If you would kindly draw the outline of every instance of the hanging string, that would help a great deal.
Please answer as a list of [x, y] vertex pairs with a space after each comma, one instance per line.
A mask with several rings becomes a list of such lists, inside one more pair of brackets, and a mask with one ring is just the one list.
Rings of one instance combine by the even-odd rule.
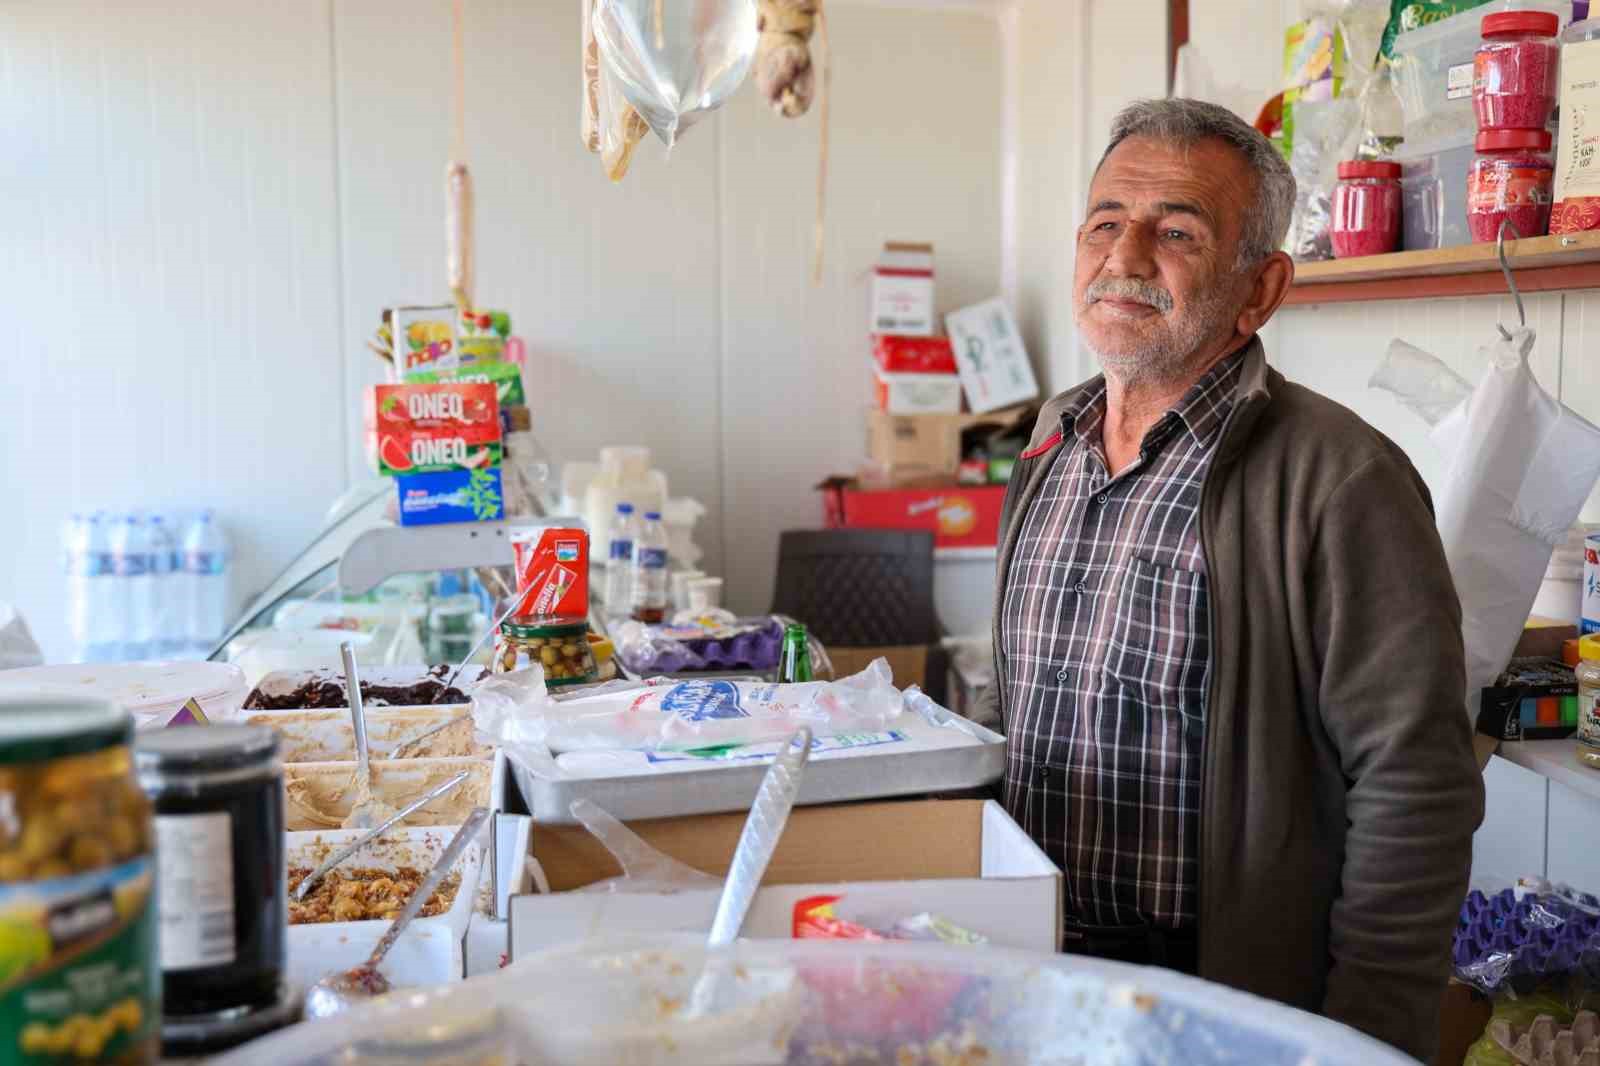
[[821, 65], [819, 96], [820, 143], [813, 242], [813, 284], [821, 284], [824, 256], [826, 188], [829, 165], [829, 138], [831, 94], [831, 48], [829, 44], [825, 0], [816, 0], [816, 26]]
[[465, 162], [464, 133], [464, 50], [463, 46], [464, 26], [464, 0], [453, 0], [453, 40], [452, 45], [454, 108], [454, 123], [452, 145], [452, 158], [459, 162]]

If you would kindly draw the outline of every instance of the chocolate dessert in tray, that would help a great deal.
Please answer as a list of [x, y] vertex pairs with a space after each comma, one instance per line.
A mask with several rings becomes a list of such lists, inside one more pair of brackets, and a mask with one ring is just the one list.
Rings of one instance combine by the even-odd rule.
[[[303, 682], [287, 690], [267, 691], [265, 681], [250, 692], [243, 705], [243, 710], [289, 710], [342, 708], [347, 706], [345, 682], [341, 674], [331, 671], [313, 671]], [[455, 685], [440, 692], [452, 666], [440, 665], [429, 669], [413, 682], [371, 681], [363, 679], [360, 683], [363, 705], [368, 706], [409, 706], [462, 704], [468, 702], [467, 694]]]

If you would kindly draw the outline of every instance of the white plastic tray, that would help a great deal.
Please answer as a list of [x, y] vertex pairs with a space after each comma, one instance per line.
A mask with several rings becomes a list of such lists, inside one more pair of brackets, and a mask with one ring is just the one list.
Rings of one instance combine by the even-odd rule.
[[[575, 824], [569, 809], [574, 799], [587, 798], [623, 821], [748, 810], [772, 758], [726, 761], [653, 761], [641, 752], [588, 752], [561, 757], [563, 777], [544, 776], [511, 757], [508, 774], [536, 823]], [[797, 803], [811, 805], [982, 788], [1004, 776], [1005, 737], [938, 707], [936, 725], [909, 711], [891, 728], [906, 735], [903, 741], [813, 752], [803, 775]]]
[[[454, 868], [461, 874], [460, 886], [450, 908], [439, 916], [416, 919], [386, 956], [382, 971], [396, 988], [427, 986], [462, 979], [465, 972], [464, 940], [479, 892], [479, 874], [483, 864], [482, 842], [468, 847]], [[386, 920], [293, 925], [288, 927], [288, 980], [303, 990], [333, 970], [350, 968], [364, 962], [390, 923]], [[346, 866], [391, 869], [409, 865], [425, 872], [432, 866], [456, 833], [455, 825], [424, 828], [404, 828], [386, 835], [346, 861]], [[331, 850], [360, 836], [358, 830], [330, 830], [321, 832], [292, 832], [287, 835], [287, 867], [315, 867]]]

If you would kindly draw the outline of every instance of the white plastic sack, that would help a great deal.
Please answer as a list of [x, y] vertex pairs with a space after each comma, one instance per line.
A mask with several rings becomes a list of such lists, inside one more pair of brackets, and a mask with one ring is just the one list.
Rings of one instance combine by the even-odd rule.
[[860, 673], [838, 681], [791, 684], [702, 679], [604, 685], [557, 699], [545, 690], [541, 672], [532, 669], [499, 676], [479, 684], [472, 693], [476, 730], [536, 771], [552, 769], [551, 753], [603, 750], [679, 750], [748, 745], [785, 739], [805, 725], [818, 737], [847, 733], [882, 732], [904, 711], [907, 697], [895, 688], [887, 660], [877, 659]]
[[756, 0], [596, 0], [593, 27], [602, 65], [609, 69], [622, 93], [661, 140], [670, 148], [682, 131], [717, 108], [739, 88], [751, 69], [758, 39]]
[[1452, 459], [1436, 498], [1438, 526], [1463, 612], [1463, 634], [1466, 646], [1468, 707], [1475, 713], [1480, 688], [1491, 684], [1508, 662], [1526, 622], [1554, 548], [1562, 542], [1600, 475], [1600, 429], [1568, 410], [1541, 388], [1527, 363], [1536, 335], [1524, 327], [1488, 347], [1489, 367], [1468, 400], [1435, 426], [1432, 439]]

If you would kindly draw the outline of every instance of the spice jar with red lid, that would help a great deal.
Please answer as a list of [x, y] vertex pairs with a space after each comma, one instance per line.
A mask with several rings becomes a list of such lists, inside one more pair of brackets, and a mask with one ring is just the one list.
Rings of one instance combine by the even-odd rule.
[[1333, 212], [1330, 234], [1335, 258], [1347, 258], [1383, 254], [1396, 250], [1399, 242], [1401, 215], [1401, 166], [1394, 162], [1355, 160], [1338, 164], [1338, 182], [1333, 199]]
[[1512, 237], [1536, 237], [1546, 234], [1552, 205], [1553, 166], [1549, 131], [1540, 130], [1495, 130], [1479, 132], [1475, 144], [1477, 152], [1468, 175], [1467, 208], [1469, 229], [1475, 241], [1495, 241], [1503, 220], [1509, 219], [1516, 230]]
[[1558, 95], [1559, 20], [1556, 14], [1542, 11], [1513, 11], [1488, 14], [1481, 20], [1482, 43], [1475, 54], [1473, 72], [1473, 101], [1479, 131], [1502, 129], [1543, 129], [1548, 124]]

